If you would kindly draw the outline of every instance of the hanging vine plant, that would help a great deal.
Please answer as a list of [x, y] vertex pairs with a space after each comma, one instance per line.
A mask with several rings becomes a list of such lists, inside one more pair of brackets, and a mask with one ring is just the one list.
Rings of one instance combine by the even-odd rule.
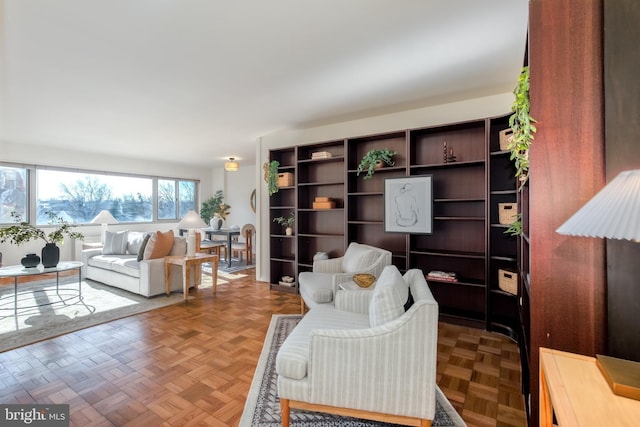
[[526, 66], [522, 68], [517, 85], [514, 91], [515, 100], [512, 106], [513, 113], [509, 119], [509, 125], [513, 132], [512, 138], [508, 148], [511, 152], [510, 159], [514, 161], [516, 169], [516, 176], [520, 182], [519, 190], [521, 190], [527, 181], [529, 174], [529, 152], [531, 144], [534, 139], [535, 127], [536, 120], [530, 114], [530, 99], [529, 95], [530, 81], [529, 67]]
[[275, 194], [279, 189], [277, 184], [278, 174], [278, 169], [280, 165], [279, 161], [274, 160], [268, 163], [265, 163], [263, 168], [265, 173], [264, 178], [267, 183], [268, 187], [269, 196]]

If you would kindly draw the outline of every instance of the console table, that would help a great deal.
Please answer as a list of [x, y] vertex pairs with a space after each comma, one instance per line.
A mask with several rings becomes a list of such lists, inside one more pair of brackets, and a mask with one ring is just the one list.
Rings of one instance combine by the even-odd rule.
[[553, 414], [555, 414], [559, 427], [582, 426], [636, 426], [640, 417], [640, 401], [619, 396], [614, 394], [596, 365], [596, 358], [545, 348], [540, 348], [540, 367], [539, 371], [540, 387], [540, 406], [539, 411], [541, 427], [553, 426]]
[[[18, 279], [22, 277], [52, 273], [56, 273], [56, 292], [59, 292], [59, 273], [65, 271], [78, 270], [78, 298], [82, 300], [81, 286], [82, 282], [81, 277], [81, 269], [83, 262], [59, 262], [56, 267], [44, 268], [41, 264], [35, 267], [26, 268], [21, 265], [14, 265], [0, 268], [0, 277], [14, 277], [14, 313], [17, 317], [18, 303]], [[45, 303], [40, 305], [50, 305], [60, 301]], [[32, 308], [32, 306], [22, 308]], [[66, 301], [66, 299], [61, 301]]]

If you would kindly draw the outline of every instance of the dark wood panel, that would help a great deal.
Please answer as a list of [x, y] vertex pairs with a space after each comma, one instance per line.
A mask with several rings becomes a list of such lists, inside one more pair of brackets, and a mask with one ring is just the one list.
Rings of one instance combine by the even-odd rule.
[[538, 395], [538, 349], [542, 346], [590, 355], [605, 350], [605, 310], [604, 243], [600, 240], [557, 235], [555, 230], [601, 188], [604, 182], [604, 151], [602, 75], [602, 0], [536, 0], [530, 2], [530, 21], [531, 113], [538, 121], [538, 132], [530, 154], [531, 168], [530, 201], [531, 296], [531, 363], [532, 425], [537, 425]]

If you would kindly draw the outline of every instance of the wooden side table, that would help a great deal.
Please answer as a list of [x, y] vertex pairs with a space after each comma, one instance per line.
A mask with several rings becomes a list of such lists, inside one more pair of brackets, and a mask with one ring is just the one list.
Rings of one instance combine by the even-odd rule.
[[193, 268], [196, 275], [195, 285], [196, 289], [200, 283], [201, 277], [201, 267], [203, 263], [208, 262], [212, 263], [212, 271], [213, 291], [215, 296], [217, 289], [217, 272], [219, 261], [218, 255], [214, 255], [197, 253], [193, 256], [184, 256], [180, 255], [174, 256], [168, 256], [164, 258], [165, 264], [165, 276], [166, 294], [170, 296], [171, 288], [171, 265], [178, 265], [182, 267], [183, 277], [183, 290], [185, 303], [187, 302], [189, 285], [191, 278], [191, 271]]
[[595, 358], [546, 348], [540, 348], [540, 395], [539, 422], [541, 427], [552, 426], [554, 412], [559, 427], [580, 426], [637, 426], [640, 419], [640, 401], [619, 396], [614, 394], [597, 366]]

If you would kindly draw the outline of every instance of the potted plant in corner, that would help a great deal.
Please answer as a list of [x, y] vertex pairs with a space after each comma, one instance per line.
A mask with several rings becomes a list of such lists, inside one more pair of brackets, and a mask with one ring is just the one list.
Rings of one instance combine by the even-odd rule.
[[359, 164], [357, 170], [357, 176], [366, 171], [366, 174], [363, 179], [371, 179], [376, 169], [383, 167], [385, 163], [390, 166], [394, 165], [393, 157], [398, 153], [385, 148], [386, 149], [375, 149], [371, 150], [364, 155]]
[[[45, 214], [49, 217], [49, 224], [55, 226], [54, 230], [47, 234], [41, 229], [27, 222], [21, 221], [21, 216], [15, 212], [10, 213], [16, 224], [5, 228], [0, 229], [0, 244], [8, 241], [17, 245], [23, 244], [32, 240], [41, 239], [46, 243], [41, 252], [41, 261], [45, 268], [54, 267], [58, 264], [60, 256], [59, 248], [56, 244], [63, 242], [65, 234], [66, 236], [80, 240], [84, 239], [84, 235], [71, 229], [75, 226], [68, 223], [62, 218], [57, 216], [55, 212], [50, 211]], [[28, 254], [22, 260], [22, 264], [26, 267], [36, 267], [40, 261], [36, 254]]]
[[285, 234], [290, 237], [293, 233], [293, 231], [292, 227], [295, 221], [295, 213], [293, 212], [292, 211], [288, 217], [284, 217], [282, 216], [274, 218], [273, 221], [285, 227]]

